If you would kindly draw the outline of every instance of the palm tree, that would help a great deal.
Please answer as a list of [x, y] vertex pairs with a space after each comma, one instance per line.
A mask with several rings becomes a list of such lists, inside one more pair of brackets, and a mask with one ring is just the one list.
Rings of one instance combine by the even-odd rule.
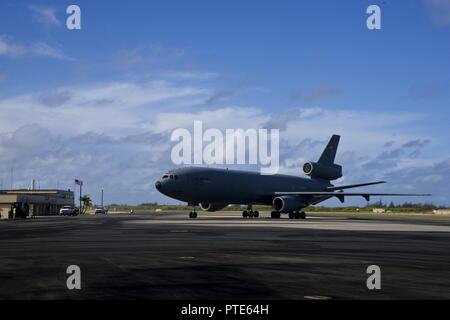
[[87, 210], [92, 204], [90, 196], [87, 194], [86, 194], [81, 197], [82, 204], [83, 202], [83, 207], [82, 214], [85, 214]]

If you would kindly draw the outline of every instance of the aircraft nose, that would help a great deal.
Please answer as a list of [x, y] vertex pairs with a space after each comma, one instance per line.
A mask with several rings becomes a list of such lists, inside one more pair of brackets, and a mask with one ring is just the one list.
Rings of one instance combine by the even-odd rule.
[[160, 189], [162, 185], [160, 181], [157, 181], [155, 184], [156, 189], [160, 190], [158, 189]]

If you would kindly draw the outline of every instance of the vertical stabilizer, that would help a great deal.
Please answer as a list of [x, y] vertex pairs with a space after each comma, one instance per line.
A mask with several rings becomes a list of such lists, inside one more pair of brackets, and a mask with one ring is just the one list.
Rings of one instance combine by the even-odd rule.
[[318, 161], [318, 163], [325, 165], [330, 165], [334, 164], [334, 162], [339, 142], [341, 136], [337, 135], [333, 135], [322, 153]]

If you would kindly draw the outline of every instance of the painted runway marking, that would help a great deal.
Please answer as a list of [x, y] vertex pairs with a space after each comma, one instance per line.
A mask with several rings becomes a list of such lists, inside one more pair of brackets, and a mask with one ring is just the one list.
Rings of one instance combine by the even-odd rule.
[[316, 300], [329, 300], [333, 298], [326, 296], [321, 296], [315, 295], [313, 296], [304, 296], [305, 299]]
[[365, 221], [351, 221], [347, 220], [331, 221], [324, 220], [318, 221], [299, 220], [301, 221], [289, 220], [284, 221], [276, 220], [246, 220], [237, 218], [236, 220], [216, 221], [211, 221], [210, 219], [184, 220], [162, 220], [150, 219], [134, 221], [126, 221], [122, 223], [131, 224], [148, 224], [171, 225], [177, 225], [223, 227], [233, 227], [252, 228], [265, 227], [280, 228], [303, 229], [331, 230], [350, 231], [384, 231], [399, 232], [403, 231], [420, 232], [450, 232], [450, 226], [431, 225], [393, 222]]

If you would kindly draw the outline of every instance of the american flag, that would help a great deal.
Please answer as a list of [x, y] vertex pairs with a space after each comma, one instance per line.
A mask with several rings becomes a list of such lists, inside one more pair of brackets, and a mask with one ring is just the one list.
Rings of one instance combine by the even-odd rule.
[[78, 179], [75, 179], [75, 184], [82, 186], [83, 185], [83, 181]]

